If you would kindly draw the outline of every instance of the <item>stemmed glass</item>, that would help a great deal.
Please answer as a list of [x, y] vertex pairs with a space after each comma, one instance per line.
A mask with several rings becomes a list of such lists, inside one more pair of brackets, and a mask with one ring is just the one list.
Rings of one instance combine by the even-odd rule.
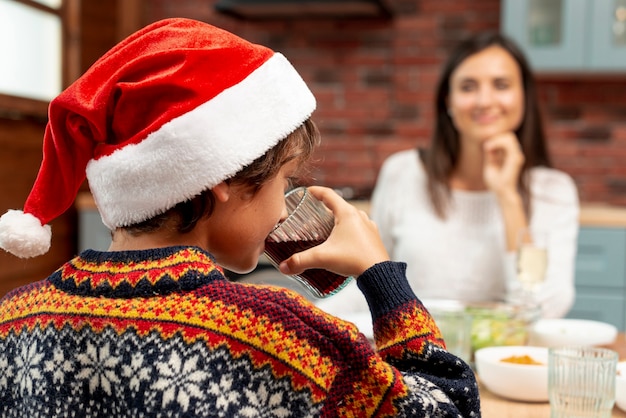
[[547, 231], [532, 230], [529, 228], [525, 228], [519, 231], [518, 239], [517, 260], [517, 278], [521, 285], [524, 300], [536, 304], [537, 302], [537, 294], [540, 287], [544, 281], [548, 262], [548, 243], [549, 235]]

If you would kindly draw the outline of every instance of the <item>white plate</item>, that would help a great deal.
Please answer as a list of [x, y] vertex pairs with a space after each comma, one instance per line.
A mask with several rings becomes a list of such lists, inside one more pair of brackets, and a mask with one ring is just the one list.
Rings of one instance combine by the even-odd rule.
[[548, 347], [565, 346], [592, 346], [607, 345], [613, 343], [617, 336], [618, 331], [616, 327], [610, 324], [597, 321], [578, 319], [541, 319], [530, 329], [528, 345]]

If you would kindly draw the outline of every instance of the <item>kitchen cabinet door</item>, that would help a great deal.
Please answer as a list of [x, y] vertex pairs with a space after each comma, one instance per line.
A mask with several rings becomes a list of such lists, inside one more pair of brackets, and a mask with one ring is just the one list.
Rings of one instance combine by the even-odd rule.
[[588, 41], [586, 37], [589, 23], [588, 14], [590, 3], [586, 0], [504, 0], [502, 4], [501, 27], [503, 32], [515, 40], [525, 52], [534, 70], [547, 71], [569, 71], [573, 69], [582, 70], [585, 65], [585, 53]]
[[618, 227], [611, 228], [595, 227], [581, 227], [579, 234], [575, 270], [575, 276], [576, 296], [574, 305], [568, 314], [567, 318], [574, 318], [596, 320], [613, 324], [624, 332], [626, 327], [626, 229]]
[[111, 232], [103, 223], [100, 214], [95, 208], [91, 209], [85, 209], [83, 208], [79, 210], [78, 217], [78, 246], [79, 252], [87, 249], [91, 249], [99, 251], [106, 251], [109, 247], [112, 241]]
[[623, 332], [626, 328], [626, 309], [624, 305], [624, 299], [623, 295], [606, 292], [596, 291], [592, 289], [582, 290], [584, 289], [577, 289], [577, 295], [575, 304], [567, 315], [568, 318], [583, 319], [593, 320], [608, 323], [613, 325]]
[[590, 67], [595, 70], [610, 71], [626, 71], [626, 0], [602, 0], [594, 2], [591, 16], [593, 29], [589, 35], [590, 44], [589, 57]]
[[579, 234], [575, 270], [576, 287], [595, 287], [621, 289], [626, 288], [626, 229], [620, 228], [598, 228], [582, 227]]

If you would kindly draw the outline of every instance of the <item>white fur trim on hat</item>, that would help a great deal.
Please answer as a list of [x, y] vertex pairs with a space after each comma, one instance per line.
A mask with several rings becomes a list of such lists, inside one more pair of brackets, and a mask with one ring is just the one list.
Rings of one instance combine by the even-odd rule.
[[34, 257], [45, 253], [49, 250], [51, 242], [51, 227], [48, 225], [42, 225], [39, 219], [32, 215], [19, 210], [10, 210], [0, 217], [0, 247], [13, 254], [19, 257], [25, 258]]
[[316, 105], [314, 97], [300, 76], [283, 55], [276, 53], [241, 82], [225, 90], [209, 101], [165, 124], [141, 142], [118, 149], [110, 155], [89, 162], [86, 171], [89, 185], [104, 222], [111, 230], [146, 220], [173, 207], [178, 203], [189, 199], [231, 177], [290, 134], [312, 114]]

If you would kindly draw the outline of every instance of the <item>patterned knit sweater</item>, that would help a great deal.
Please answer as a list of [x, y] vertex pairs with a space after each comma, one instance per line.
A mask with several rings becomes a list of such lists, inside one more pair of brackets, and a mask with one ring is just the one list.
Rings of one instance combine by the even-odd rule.
[[444, 350], [438, 328], [407, 284], [402, 263], [386, 262], [370, 268], [357, 281], [371, 304], [377, 350], [353, 325], [320, 311], [300, 295], [282, 288], [229, 282], [209, 254], [196, 247], [175, 247], [144, 251], [112, 252], [84, 251], [45, 280], [11, 291], [0, 302], [0, 416], [7, 417], [358, 417], [481, 416], [475, 375], [466, 364]]

